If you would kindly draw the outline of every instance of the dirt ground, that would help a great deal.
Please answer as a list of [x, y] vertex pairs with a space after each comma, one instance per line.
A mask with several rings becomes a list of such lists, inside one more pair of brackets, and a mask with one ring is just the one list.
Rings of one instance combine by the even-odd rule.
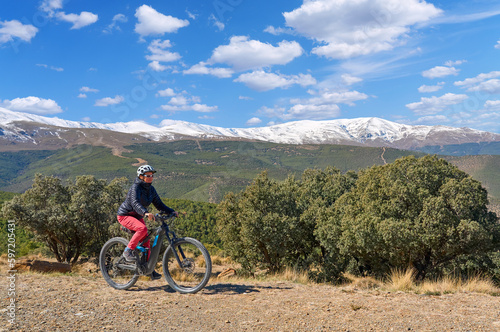
[[98, 273], [83, 275], [64, 275], [25, 273], [16, 273], [16, 294], [15, 325], [8, 322], [7, 274], [3, 272], [1, 278], [2, 305], [0, 331], [195, 331], [500, 331], [500, 297], [474, 293], [461, 293], [436, 296], [374, 290], [358, 290], [351, 287], [339, 287], [328, 285], [307, 285], [278, 282], [253, 283], [211, 280], [205, 289], [195, 295], [185, 295], [174, 292], [163, 279], [154, 281], [141, 278], [134, 287], [127, 291], [112, 290]]

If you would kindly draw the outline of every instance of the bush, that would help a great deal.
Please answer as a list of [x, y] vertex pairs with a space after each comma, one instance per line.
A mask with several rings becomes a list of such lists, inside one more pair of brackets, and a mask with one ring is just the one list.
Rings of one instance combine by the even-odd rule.
[[97, 255], [102, 245], [109, 237], [108, 229], [110, 221], [116, 221], [115, 216], [118, 206], [124, 200], [124, 186], [126, 179], [115, 179], [108, 184], [106, 180], [98, 180], [91, 176], [83, 176], [77, 177], [75, 183], [71, 183], [67, 186], [63, 185], [60, 179], [50, 176], [44, 176], [37, 174], [31, 189], [5, 203], [2, 210], [5, 218], [16, 219], [16, 225], [35, 234], [35, 240], [46, 244], [59, 262], [76, 262], [81, 254]]
[[412, 156], [396, 160], [394, 163], [382, 166], [376, 166], [361, 172], [354, 188], [337, 200], [328, 218], [322, 219], [318, 227], [317, 235], [322, 246], [332, 255], [338, 254], [342, 257], [351, 261], [358, 274], [367, 274], [379, 276], [387, 275], [393, 268], [404, 268], [411, 266], [417, 270], [416, 279], [423, 279], [429, 274], [441, 274], [452, 265], [457, 266], [457, 261], [466, 257], [473, 259], [498, 250], [500, 241], [500, 229], [497, 216], [487, 210], [487, 193], [480, 183], [444, 160], [436, 157], [428, 156], [417, 159]]
[[314, 234], [317, 220], [322, 217], [322, 212], [347, 190], [353, 185], [355, 176], [351, 173], [344, 175], [334, 168], [329, 168], [325, 171], [317, 170], [308, 170], [303, 173], [302, 181], [297, 181], [294, 177], [290, 177], [283, 182], [279, 182], [269, 179], [266, 172], [261, 173], [241, 194], [228, 194], [220, 204], [218, 208], [217, 223], [219, 235], [223, 242], [224, 248], [234, 260], [242, 264], [242, 269], [248, 272], [253, 272], [257, 269], [266, 269], [270, 272], [276, 272], [288, 267], [305, 270], [313, 266], [319, 268], [323, 259], [323, 252]]

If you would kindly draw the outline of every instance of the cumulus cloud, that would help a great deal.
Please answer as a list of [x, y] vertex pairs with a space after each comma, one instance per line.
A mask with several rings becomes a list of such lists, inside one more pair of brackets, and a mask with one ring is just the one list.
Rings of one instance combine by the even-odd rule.
[[438, 91], [444, 87], [445, 82], [440, 82], [436, 85], [432, 86], [423, 85], [418, 88], [418, 91], [421, 93], [427, 93], [434, 92]]
[[153, 61], [149, 63], [148, 66], [150, 68], [154, 71], [164, 71], [170, 67], [168, 67], [163, 65], [158, 62], [160, 61]]
[[98, 20], [98, 15], [89, 12], [84, 11], [79, 14], [66, 14], [63, 12], [59, 12], [54, 15], [60, 20], [72, 23], [74, 25], [70, 28], [73, 29], [79, 29], [94, 23]]
[[284, 65], [303, 54], [303, 48], [295, 41], [282, 41], [276, 46], [267, 43], [263, 43], [257, 40], [251, 40], [246, 36], [233, 36], [230, 40], [229, 45], [218, 46], [213, 52], [211, 57], [208, 61], [209, 64], [222, 63], [227, 64], [237, 71], [242, 71], [277, 65]]
[[181, 93], [175, 94], [172, 89], [167, 89], [162, 91], [160, 95], [171, 96], [171, 98], [167, 104], [161, 106], [160, 108], [165, 111], [168, 111], [173, 113], [181, 111], [193, 111], [203, 113], [215, 112], [219, 110], [217, 106], [209, 106], [205, 104], [201, 104], [201, 99], [197, 96], [186, 96], [187, 93], [184, 91]]
[[167, 15], [160, 13], [151, 7], [147, 5], [143, 5], [136, 9], [135, 18], [136, 16], [139, 22], [135, 25], [135, 32], [141, 35], [141, 38], [145, 36], [154, 35], [162, 35], [166, 33], [175, 33], [181, 28], [189, 25], [189, 20], [183, 20]]
[[498, 42], [497, 40], [497, 44], [494, 46], [496, 49], [500, 49], [500, 40]]
[[87, 95], [85, 93], [81, 93], [76, 97], [79, 98], [83, 98], [81, 99], [87, 98]]
[[468, 88], [468, 91], [479, 91], [488, 93], [493, 94], [500, 94], [500, 80], [498, 79], [490, 79], [490, 80], [483, 82], [482, 82], [475, 86]]
[[500, 111], [500, 100], [489, 100], [485, 102], [484, 107], [485, 109], [490, 110], [496, 110]]
[[155, 95], [158, 97], [158, 96], [163, 97], [168, 97], [175, 96], [175, 93], [173, 89], [169, 88], [166, 89], [158, 91], [159, 92]]
[[40, 9], [41, 10], [45, 12], [51, 16], [56, 11], [62, 9], [63, 6], [62, 5], [63, 0], [43, 0], [39, 7]]
[[434, 78], [443, 77], [451, 75], [458, 75], [458, 74], [460, 70], [455, 68], [456, 67], [441, 66], [437, 66], [435, 67], [430, 69], [423, 72], [422, 71], [422, 76], [428, 78], [432, 79]]
[[414, 124], [425, 125], [436, 125], [436, 123], [450, 122], [449, 121], [449, 120], [446, 116], [442, 115], [430, 115], [428, 116], [424, 116], [417, 119], [414, 123]]
[[16, 20], [9, 21], [0, 21], [0, 45], [4, 43], [10, 42], [17, 38], [22, 40], [26, 42], [30, 42], [33, 37], [38, 33], [38, 29], [32, 25], [28, 24], [24, 24]]
[[106, 27], [103, 31], [105, 33], [112, 33], [114, 29], [120, 31], [121, 29], [119, 25], [120, 23], [124, 23], [128, 22], [128, 18], [123, 14], [117, 14], [113, 17], [112, 22], [112, 23]]
[[210, 67], [207, 63], [203, 61], [182, 72], [185, 74], [191, 74], [212, 75], [221, 78], [228, 78], [232, 76], [234, 72], [233, 70], [229, 68], [217, 67]]
[[159, 63], [161, 62], [171, 62], [179, 60], [181, 57], [178, 53], [174, 52], [170, 52], [170, 51], [166, 49], [172, 46], [169, 40], [163, 40], [157, 39], [152, 41], [148, 47], [148, 50], [152, 53], [146, 56], [147, 61], [148, 60], [152, 62], [149, 65], [150, 68], [156, 71], [163, 71], [169, 68]]
[[312, 85], [316, 84], [316, 80], [310, 75], [301, 74], [297, 75], [288, 75], [269, 73], [268, 73], [261, 70], [243, 74], [233, 81], [243, 83], [250, 88], [257, 91], [266, 91], [278, 88], [286, 89], [293, 85], [297, 84], [304, 86]]
[[324, 119], [335, 118], [339, 116], [341, 112], [340, 108], [338, 104], [354, 105], [354, 102], [368, 98], [368, 96], [357, 91], [335, 91], [326, 89], [328, 90], [316, 91], [310, 91], [313, 97], [306, 99], [291, 99], [290, 102], [291, 106], [289, 108], [281, 107], [276, 107], [272, 108], [264, 107], [259, 110], [258, 113], [264, 116], [273, 118], [276, 117], [285, 121], [294, 120], [302, 120], [306, 119], [311, 120], [320, 120]]
[[417, 115], [433, 115], [441, 112], [450, 106], [455, 105], [461, 103], [469, 97], [463, 94], [458, 94], [448, 93], [440, 97], [435, 97], [435, 96], [428, 98], [422, 97], [420, 102], [416, 102], [405, 105]]
[[246, 122], [247, 127], [248, 126], [254, 126], [259, 124], [263, 121], [261, 119], [257, 117], [254, 117], [250, 119]]
[[105, 107], [110, 105], [114, 105], [122, 103], [124, 101], [124, 97], [119, 95], [118, 95], [113, 98], [109, 97], [108, 97], [96, 100], [94, 106]]
[[414, 24], [425, 22], [440, 15], [442, 11], [431, 4], [418, 0], [398, 0], [384, 1], [362, 0], [351, 1], [339, 0], [318, 0], [314, 1], [304, 1], [301, 7], [283, 14], [286, 21], [286, 25], [302, 35], [322, 43], [311, 51], [320, 56], [337, 59], [345, 59], [361, 55], [371, 54], [392, 49], [401, 42], [402, 38], [406, 36]]
[[485, 81], [493, 78], [500, 77], [500, 71], [493, 71], [489, 73], [482, 73], [477, 76], [473, 78], [468, 78], [463, 81], [460, 81], [454, 82], [455, 87], [456, 86], [461, 86], [466, 88], [470, 88]]
[[61, 108], [54, 100], [50, 99], [44, 99], [32, 96], [24, 98], [16, 98], [12, 100], [4, 100], [0, 105], [1, 106], [12, 111], [22, 112], [43, 115], [60, 113], [63, 112]]

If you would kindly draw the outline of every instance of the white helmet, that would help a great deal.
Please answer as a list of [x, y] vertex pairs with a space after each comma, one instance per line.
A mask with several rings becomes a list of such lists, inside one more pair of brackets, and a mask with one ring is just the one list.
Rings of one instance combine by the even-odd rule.
[[137, 170], [137, 176], [143, 175], [147, 172], [151, 172], [155, 173], [156, 172], [152, 166], [148, 165], [141, 165]]

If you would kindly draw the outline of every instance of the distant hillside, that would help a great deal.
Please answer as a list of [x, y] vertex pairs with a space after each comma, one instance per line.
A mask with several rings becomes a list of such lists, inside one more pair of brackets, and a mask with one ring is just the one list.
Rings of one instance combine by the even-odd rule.
[[[322, 144], [314, 145], [293, 145], [253, 142], [187, 140], [161, 143], [148, 143], [126, 146], [127, 152], [123, 152], [121, 156], [113, 155], [110, 148], [82, 145], [69, 149], [62, 149], [50, 151], [36, 151], [4, 152], [0, 153], [0, 190], [12, 192], [22, 192], [30, 187], [35, 174], [55, 175], [64, 179], [71, 178], [85, 174], [92, 174], [99, 178], [110, 179], [123, 176], [133, 180], [139, 161], [151, 163], [158, 171], [155, 186], [162, 197], [187, 199], [196, 201], [219, 202], [228, 191], [238, 192], [243, 189], [263, 170], [267, 170], [272, 178], [281, 180], [293, 174], [299, 178], [305, 169], [333, 166], [343, 171], [358, 170], [372, 166], [391, 162], [400, 157], [410, 155], [421, 156], [425, 153], [385, 148], [373, 148]], [[493, 202], [500, 202], [500, 156], [465, 156], [463, 157], [444, 157], [478, 180], [488, 189]]]
[[441, 145], [427, 146], [416, 149], [419, 151], [430, 154], [449, 155], [454, 156], [477, 155], [500, 155], [500, 142], [481, 142], [479, 143], [470, 143], [447, 145]]

